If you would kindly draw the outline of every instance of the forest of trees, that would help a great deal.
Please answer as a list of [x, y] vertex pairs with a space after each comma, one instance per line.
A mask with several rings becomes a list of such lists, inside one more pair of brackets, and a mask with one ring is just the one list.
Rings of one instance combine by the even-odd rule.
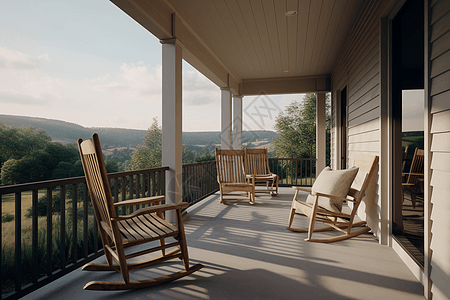
[[[84, 175], [79, 153], [76, 144], [63, 144], [51, 141], [51, 137], [43, 130], [30, 127], [23, 127], [17, 128], [0, 123], [0, 184], [7, 185], [73, 177]], [[162, 135], [161, 128], [155, 118], [142, 142], [134, 152], [128, 148], [120, 150], [114, 149], [111, 155], [105, 155], [105, 164], [108, 173], [123, 171], [160, 167], [162, 159]], [[183, 164], [189, 163], [215, 160], [214, 148], [204, 147], [201, 152], [183, 148]], [[109, 146], [100, 138], [105, 149]]]
[[[2, 185], [6, 185], [23, 183], [46, 180], [65, 178], [83, 175], [83, 171], [79, 153], [75, 144], [69, 144], [65, 145], [55, 142], [51, 142], [51, 138], [46, 132], [41, 129], [35, 129], [31, 127], [14, 128], [0, 123], [0, 177]], [[105, 164], [108, 172], [118, 172], [118, 163], [113, 160], [106, 160]]]

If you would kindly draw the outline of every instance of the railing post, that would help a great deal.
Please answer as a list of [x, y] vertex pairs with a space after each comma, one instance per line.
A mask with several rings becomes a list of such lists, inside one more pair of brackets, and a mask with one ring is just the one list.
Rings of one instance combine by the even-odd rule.
[[88, 248], [88, 227], [89, 229], [88, 222], [88, 191], [87, 184], [83, 184], [83, 207], [84, 211], [83, 222], [83, 236], [85, 249], [84, 250], [84, 258], [87, 258], [89, 253]]
[[65, 269], [66, 259], [65, 253], [66, 249], [65, 240], [66, 232], [65, 211], [65, 186], [61, 186], [60, 189], [60, 249], [61, 253], [60, 257], [61, 261], [61, 270]]
[[78, 244], [77, 237], [77, 233], [78, 213], [78, 209], [77, 211], [78, 205], [78, 185], [73, 183], [72, 187], [74, 191], [73, 193], [72, 204], [72, 258], [74, 265], [77, 261], [77, 242]]
[[22, 260], [21, 256], [22, 252], [21, 241], [21, 193], [15, 193], [15, 289], [17, 292], [21, 290], [22, 270]]
[[37, 210], [38, 204], [38, 190], [33, 190], [32, 193], [32, 282], [35, 283], [38, 281], [38, 264], [37, 260], [38, 254], [38, 208]]
[[52, 188], [47, 188], [47, 258], [46, 256], [47, 262], [47, 276], [51, 276], [52, 274], [52, 230]]

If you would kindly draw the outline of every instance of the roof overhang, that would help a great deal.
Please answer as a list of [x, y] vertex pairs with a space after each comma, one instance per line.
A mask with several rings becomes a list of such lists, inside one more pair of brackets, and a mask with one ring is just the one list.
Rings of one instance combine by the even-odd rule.
[[[285, 1], [266, 0], [261, 2], [212, 1], [208, 0], [189, 1], [179, 0], [110, 0], [117, 6], [164, 43], [176, 40], [182, 45], [183, 59], [221, 88], [230, 88], [233, 94], [245, 95], [326, 92], [330, 90], [329, 75], [336, 59], [363, 1], [359, 0], [337, 1]], [[299, 16], [290, 19], [284, 15], [287, 10], [299, 11]]]

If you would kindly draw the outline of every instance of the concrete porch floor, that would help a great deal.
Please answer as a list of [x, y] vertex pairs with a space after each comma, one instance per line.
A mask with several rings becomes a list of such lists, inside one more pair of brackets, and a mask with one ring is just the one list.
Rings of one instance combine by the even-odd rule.
[[[237, 203], [219, 204], [219, 195], [216, 193], [190, 208], [188, 213], [190, 217], [184, 221], [191, 263], [201, 263], [206, 267], [191, 275], [161, 286], [139, 290], [110, 292], [84, 291], [83, 286], [90, 281], [122, 281], [120, 274], [107, 272], [92, 272], [77, 270], [28, 295], [24, 299], [208, 299], [409, 299], [423, 299], [423, 287], [391, 248], [380, 245], [370, 233], [349, 240], [328, 244], [308, 243], [303, 240], [307, 234], [288, 231], [286, 226], [294, 190], [290, 188], [281, 188], [278, 196], [273, 197], [258, 192], [255, 205], [250, 205], [246, 202]], [[182, 262], [174, 261], [155, 267], [131, 272], [131, 280], [139, 280], [158, 276], [182, 269]], [[294, 225], [306, 227], [309, 219], [297, 216]], [[334, 231], [316, 235], [334, 235]], [[104, 258], [100, 257], [96, 262], [105, 262]]]

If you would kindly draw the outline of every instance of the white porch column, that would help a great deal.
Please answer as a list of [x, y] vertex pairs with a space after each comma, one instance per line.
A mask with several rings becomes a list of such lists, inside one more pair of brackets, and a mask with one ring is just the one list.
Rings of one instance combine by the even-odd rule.
[[242, 149], [242, 140], [243, 118], [243, 96], [241, 95], [233, 95], [233, 129], [232, 136], [233, 144], [233, 149]]
[[325, 168], [326, 164], [326, 118], [325, 97], [325, 93], [317, 93], [316, 96], [316, 156], [317, 160], [316, 163], [316, 170], [317, 174]]
[[232, 109], [231, 92], [230, 88], [221, 88], [221, 149], [232, 149]]
[[[180, 203], [182, 200], [182, 49], [179, 43], [174, 39], [167, 41], [161, 41], [162, 45], [162, 165], [171, 168], [166, 172], [165, 181], [165, 189], [166, 203]], [[166, 219], [170, 222], [174, 223], [176, 219], [173, 210], [168, 215], [166, 212]]]

